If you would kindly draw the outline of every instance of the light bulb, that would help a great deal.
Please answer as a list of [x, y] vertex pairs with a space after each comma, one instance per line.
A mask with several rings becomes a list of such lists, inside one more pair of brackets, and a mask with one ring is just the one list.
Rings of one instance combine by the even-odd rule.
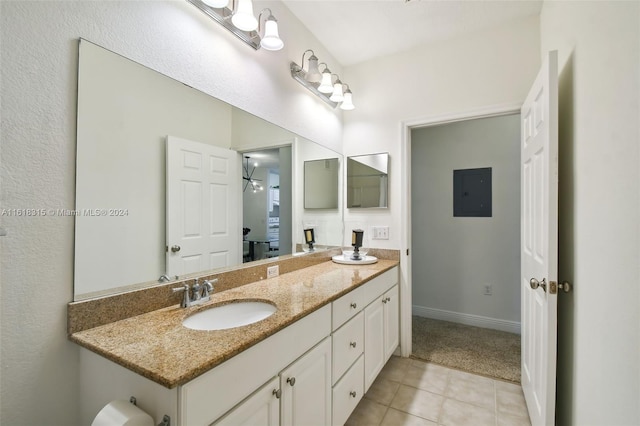
[[237, 9], [233, 15], [231, 19], [234, 26], [241, 30], [249, 32], [254, 30], [258, 28], [258, 22], [253, 13], [253, 5], [251, 0], [239, 0]]
[[271, 14], [265, 22], [265, 29], [264, 36], [261, 40], [260, 44], [264, 49], [274, 51], [282, 49], [284, 45], [283, 41], [279, 37], [277, 20]]
[[204, 4], [205, 4], [210, 7], [215, 8], [223, 8], [228, 6], [229, 0], [202, 0]]
[[318, 68], [318, 58], [313, 54], [309, 59], [308, 71], [306, 76], [306, 80], [313, 83], [318, 83], [322, 80], [322, 75]]
[[355, 107], [352, 101], [352, 92], [348, 89], [347, 89], [344, 94], [344, 98], [342, 103], [340, 106], [341, 109], [346, 110], [351, 110], [355, 109]]
[[341, 81], [338, 79], [334, 85], [332, 94], [329, 99], [334, 102], [341, 102], [344, 98], [343, 93], [343, 89]]
[[317, 90], [322, 93], [332, 93], [333, 91], [332, 78], [331, 72], [327, 69], [322, 73], [322, 77], [320, 85]]

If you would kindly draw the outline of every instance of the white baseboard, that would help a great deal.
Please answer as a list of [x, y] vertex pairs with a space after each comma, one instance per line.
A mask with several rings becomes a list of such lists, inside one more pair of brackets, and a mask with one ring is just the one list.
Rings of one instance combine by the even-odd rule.
[[521, 332], [520, 322], [503, 320], [499, 319], [475, 315], [431, 308], [414, 305], [412, 307], [412, 314], [423, 317], [439, 320], [492, 329], [513, 333], [520, 334]]

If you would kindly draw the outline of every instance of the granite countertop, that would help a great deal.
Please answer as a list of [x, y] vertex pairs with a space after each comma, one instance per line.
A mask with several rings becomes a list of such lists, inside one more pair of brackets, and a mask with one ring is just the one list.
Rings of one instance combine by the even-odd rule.
[[[201, 305], [185, 308], [176, 305], [71, 334], [70, 340], [168, 388], [172, 388], [184, 384], [316, 310], [397, 265], [399, 261], [380, 259], [377, 263], [368, 265], [340, 265], [329, 261], [271, 278], [212, 294], [211, 301]], [[228, 303], [237, 299], [271, 302], [278, 310], [271, 316], [254, 324], [225, 330], [201, 331], [185, 328], [182, 324], [183, 319], [194, 313], [216, 305]]]

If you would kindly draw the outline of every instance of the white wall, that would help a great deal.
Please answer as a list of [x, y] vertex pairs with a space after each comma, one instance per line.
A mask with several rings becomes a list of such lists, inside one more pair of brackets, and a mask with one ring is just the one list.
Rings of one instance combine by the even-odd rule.
[[[413, 310], [416, 315], [453, 320], [510, 331], [519, 331], [520, 320], [520, 114], [514, 114], [452, 123], [415, 129], [411, 132], [412, 228], [413, 266], [412, 270]], [[492, 167], [492, 217], [453, 217], [453, 170], [479, 168]], [[484, 285], [492, 285], [492, 296], [483, 295]], [[476, 318], [466, 315], [481, 316]]]
[[559, 142], [560, 155], [559, 232], [559, 279], [571, 281], [576, 288], [572, 294], [559, 296], [557, 416], [561, 425], [640, 425], [640, 196], [640, 106], [640, 2], [544, 2], [541, 17], [541, 53], [559, 50]]
[[[185, 1], [132, 2], [2, 1], [0, 5], [2, 78], [0, 82], [2, 159], [1, 208], [74, 208], [74, 198], [78, 37], [83, 37], [308, 138], [340, 151], [342, 133], [341, 112], [329, 109], [290, 77], [288, 66], [290, 60], [299, 61], [304, 49], [313, 48], [319, 56], [337, 63], [280, 2], [259, 2], [255, 9], [270, 6], [279, 21], [286, 48], [279, 52], [255, 51]], [[72, 300], [74, 227], [72, 217], [3, 217], [0, 221], [9, 234], [0, 238], [2, 279], [1, 300], [1, 364], [0, 423], [10, 425], [71, 425], [78, 423], [78, 347], [66, 340], [66, 304]]]
[[360, 225], [370, 232], [370, 225], [389, 225], [389, 241], [376, 241], [376, 247], [401, 249], [401, 195], [405, 190], [401, 184], [401, 174], [405, 166], [401, 162], [401, 123], [452, 113], [457, 113], [493, 105], [522, 102], [539, 68], [539, 44], [538, 17], [516, 20], [505, 25], [459, 38], [421, 47], [410, 51], [362, 63], [345, 69], [345, 80], [351, 81], [356, 109], [344, 115], [344, 156], [385, 152], [390, 152], [389, 193], [389, 208], [364, 210], [350, 209], [345, 210], [345, 230]]

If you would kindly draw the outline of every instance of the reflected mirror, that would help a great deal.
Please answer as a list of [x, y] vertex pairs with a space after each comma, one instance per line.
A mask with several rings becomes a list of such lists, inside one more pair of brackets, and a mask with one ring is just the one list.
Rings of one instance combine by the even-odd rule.
[[304, 162], [304, 209], [338, 209], [338, 204], [339, 196], [338, 192], [339, 188], [339, 158], [333, 158], [329, 159], [323, 159]]
[[[74, 300], [120, 292], [127, 288], [139, 288], [156, 284], [161, 277], [203, 272], [240, 264], [245, 260], [243, 228], [252, 227], [251, 238], [270, 240], [274, 249], [258, 258], [267, 258], [295, 251], [302, 234], [302, 224], [309, 221], [320, 224], [319, 240], [330, 246], [339, 246], [342, 238], [342, 212], [319, 215], [306, 215], [302, 201], [303, 161], [329, 157], [342, 158], [339, 154], [106, 49], [85, 40], [80, 40], [79, 56], [77, 141]], [[254, 175], [263, 174], [264, 202], [251, 198], [252, 206], [243, 208], [248, 190], [244, 193], [243, 156], [256, 156], [265, 152], [278, 153], [278, 168], [259, 161]], [[259, 212], [260, 216], [248, 227], [238, 209]], [[195, 242], [206, 240], [205, 249], [195, 247]], [[178, 230], [176, 240], [172, 230]]]
[[389, 153], [380, 153], [376, 154], [348, 157], [347, 160], [347, 208], [384, 208], [388, 207], [388, 175]]

